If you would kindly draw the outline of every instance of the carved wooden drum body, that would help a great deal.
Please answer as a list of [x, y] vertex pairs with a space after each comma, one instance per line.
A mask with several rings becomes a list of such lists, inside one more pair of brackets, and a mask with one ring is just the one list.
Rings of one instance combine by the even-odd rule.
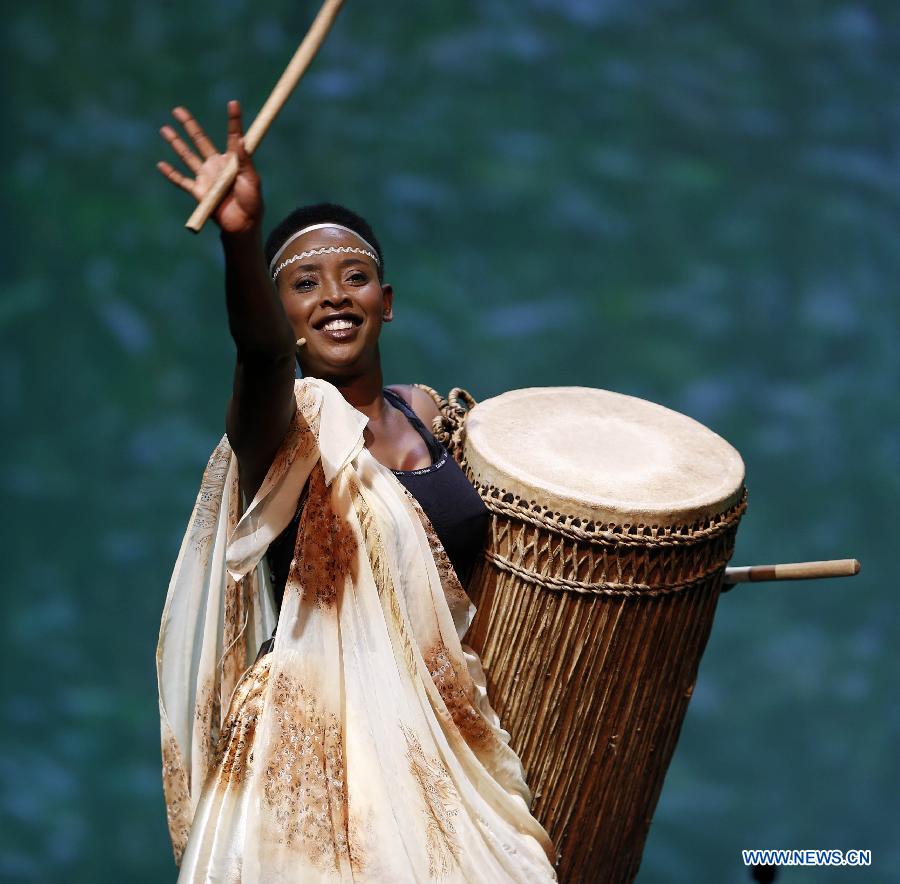
[[478, 609], [468, 640], [480, 654], [488, 675], [489, 695], [523, 762], [535, 798], [533, 809], [560, 850], [560, 880], [572, 882], [629, 882], [636, 875], [648, 830], [693, 688], [745, 500], [743, 460], [725, 440], [692, 419], [644, 400], [596, 389], [565, 387], [516, 390], [480, 403], [468, 413], [463, 432], [464, 467], [492, 513], [489, 545], [469, 587]]

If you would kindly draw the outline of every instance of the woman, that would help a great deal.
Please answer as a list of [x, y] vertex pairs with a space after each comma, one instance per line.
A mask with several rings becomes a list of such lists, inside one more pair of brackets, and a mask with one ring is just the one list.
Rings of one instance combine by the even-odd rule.
[[[260, 181], [243, 147], [239, 105], [229, 103], [228, 150], [239, 158], [238, 178], [214, 215], [223, 239], [229, 326], [238, 351], [233, 392], [226, 418], [227, 435], [210, 460], [170, 585], [157, 653], [166, 799], [181, 881], [530, 881], [553, 880], [551, 840], [528, 812], [529, 795], [520, 764], [487, 701], [479, 659], [459, 643], [473, 612], [461, 587], [481, 547], [485, 509], [455, 462], [425, 428], [439, 410], [419, 387], [383, 388], [379, 349], [380, 327], [392, 319], [393, 291], [383, 280], [383, 253], [366, 221], [340, 207], [327, 205], [297, 210], [273, 231], [263, 252]], [[174, 110], [194, 148], [167, 126], [160, 133], [194, 175], [188, 178], [163, 161], [162, 175], [199, 200], [226, 160], [185, 109]], [[305, 379], [294, 381], [295, 357]]]

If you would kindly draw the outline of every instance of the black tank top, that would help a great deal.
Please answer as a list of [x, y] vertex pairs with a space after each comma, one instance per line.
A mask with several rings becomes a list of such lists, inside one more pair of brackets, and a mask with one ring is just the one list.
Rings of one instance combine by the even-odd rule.
[[[393, 390], [385, 389], [383, 393], [387, 401], [402, 412], [421, 436], [428, 447], [432, 462], [429, 466], [414, 470], [391, 470], [397, 478], [416, 499], [430, 520], [463, 586], [467, 584], [473, 567], [483, 548], [488, 521], [488, 512], [483, 502], [457, 463], [442, 444], [433, 436], [403, 398]], [[291, 522], [270, 545], [267, 554], [276, 605], [280, 607], [292, 558], [306, 493], [300, 499], [297, 512]]]

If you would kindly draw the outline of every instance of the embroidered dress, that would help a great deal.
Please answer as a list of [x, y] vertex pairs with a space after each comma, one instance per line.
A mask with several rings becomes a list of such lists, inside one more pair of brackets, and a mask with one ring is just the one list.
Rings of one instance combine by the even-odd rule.
[[[327, 382], [307, 378], [295, 384], [296, 411], [292, 425], [256, 497], [241, 517], [237, 461], [224, 438], [210, 459], [170, 584], [157, 651], [165, 793], [180, 882], [241, 882], [251, 884], [306, 881], [461, 882], [553, 882], [553, 844], [529, 811], [530, 798], [520, 763], [488, 702], [478, 656], [459, 642], [474, 612], [426, 515], [394, 475], [368, 452], [363, 443], [364, 418]], [[290, 522], [307, 481], [308, 491], [280, 612], [277, 617], [263, 559], [268, 546]], [[256, 659], [257, 651], [278, 622], [273, 651]]]

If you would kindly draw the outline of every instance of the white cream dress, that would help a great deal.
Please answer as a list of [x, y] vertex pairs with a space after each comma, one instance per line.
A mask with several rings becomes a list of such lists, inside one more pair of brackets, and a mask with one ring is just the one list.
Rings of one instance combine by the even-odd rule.
[[[224, 438], [209, 460], [169, 587], [157, 651], [164, 785], [170, 831], [182, 883], [277, 884], [284, 882], [554, 882], [552, 841], [529, 812], [530, 796], [519, 761], [488, 702], [480, 661], [461, 641], [474, 612], [425, 514], [394, 475], [368, 452], [362, 440], [366, 417], [349, 405], [332, 385], [315, 378], [295, 382], [296, 410], [292, 425], [257, 495], [242, 515], [236, 458]], [[263, 559], [269, 544], [289, 524], [306, 483], [309, 490], [280, 612], [276, 613]], [[257, 651], [278, 624], [273, 650], [257, 659]]]

